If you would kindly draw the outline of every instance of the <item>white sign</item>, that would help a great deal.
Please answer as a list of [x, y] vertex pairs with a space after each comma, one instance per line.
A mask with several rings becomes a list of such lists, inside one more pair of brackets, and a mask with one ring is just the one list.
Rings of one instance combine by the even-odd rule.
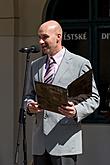
[[110, 38], [110, 33], [102, 33], [101, 35], [101, 39], [104, 40], [109, 40]]
[[81, 33], [70, 33], [64, 32], [64, 34], [63, 39], [68, 41], [69, 40], [87, 40], [87, 32]]

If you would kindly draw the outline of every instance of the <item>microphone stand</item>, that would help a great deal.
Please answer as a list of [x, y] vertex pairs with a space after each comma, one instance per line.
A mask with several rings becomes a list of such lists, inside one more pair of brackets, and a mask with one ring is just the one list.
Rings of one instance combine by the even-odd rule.
[[23, 126], [23, 145], [24, 161], [24, 165], [27, 165], [27, 147], [26, 132], [26, 121], [25, 123], [26, 119], [26, 111], [24, 105], [24, 101], [26, 93], [27, 85], [28, 76], [29, 72], [30, 60], [30, 51], [25, 52], [27, 53], [26, 58], [26, 64], [25, 73], [24, 82], [23, 91], [21, 104], [19, 116], [19, 123], [18, 132], [17, 143], [15, 155], [15, 165], [18, 165], [19, 157], [19, 149], [21, 136], [22, 128]]

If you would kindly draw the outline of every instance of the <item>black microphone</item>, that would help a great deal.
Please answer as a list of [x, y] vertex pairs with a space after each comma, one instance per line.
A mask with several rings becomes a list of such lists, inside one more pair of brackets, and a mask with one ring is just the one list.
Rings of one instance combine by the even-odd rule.
[[31, 45], [33, 46], [21, 48], [19, 51], [23, 53], [36, 53], [40, 52], [40, 49], [38, 45]]

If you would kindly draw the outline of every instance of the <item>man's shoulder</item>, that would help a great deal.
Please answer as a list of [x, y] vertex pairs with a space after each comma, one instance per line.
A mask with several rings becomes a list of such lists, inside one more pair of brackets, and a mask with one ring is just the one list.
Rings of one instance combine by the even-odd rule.
[[40, 63], [41, 63], [46, 60], [47, 56], [47, 55], [43, 56], [40, 56], [40, 57], [36, 59], [31, 62], [33, 66], [34, 65]]
[[77, 61], [88, 61], [90, 60], [84, 57], [79, 54], [75, 54], [74, 52], [70, 52], [67, 48], [66, 50], [66, 54], [68, 57], [69, 58], [70, 58]]

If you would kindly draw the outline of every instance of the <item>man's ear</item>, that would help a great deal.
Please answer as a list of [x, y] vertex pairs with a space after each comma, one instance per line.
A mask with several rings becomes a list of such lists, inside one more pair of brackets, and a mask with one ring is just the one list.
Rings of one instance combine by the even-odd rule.
[[58, 43], [61, 38], [61, 34], [58, 34], [57, 43]]
[[58, 34], [58, 38], [61, 38], [61, 34]]

